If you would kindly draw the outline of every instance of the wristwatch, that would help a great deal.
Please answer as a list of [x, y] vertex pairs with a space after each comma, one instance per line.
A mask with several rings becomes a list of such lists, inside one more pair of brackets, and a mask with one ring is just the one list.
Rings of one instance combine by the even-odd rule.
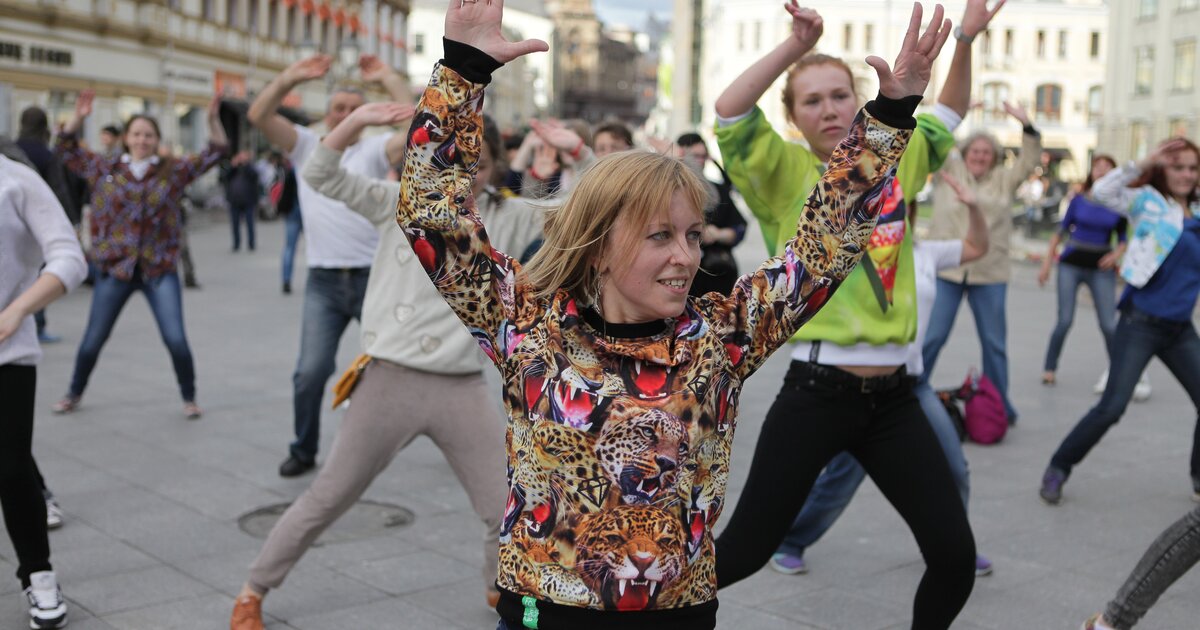
[[969, 44], [973, 43], [975, 36], [973, 35], [969, 36], [965, 34], [961, 25], [956, 26], [953, 32], [955, 39], [964, 43]]

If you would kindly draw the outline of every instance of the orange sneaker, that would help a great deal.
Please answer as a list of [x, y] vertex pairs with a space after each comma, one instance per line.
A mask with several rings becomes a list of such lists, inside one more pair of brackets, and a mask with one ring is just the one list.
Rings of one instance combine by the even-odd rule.
[[236, 600], [231, 619], [230, 630], [263, 630], [264, 626], [262, 620], [262, 598], [250, 595], [246, 595]]

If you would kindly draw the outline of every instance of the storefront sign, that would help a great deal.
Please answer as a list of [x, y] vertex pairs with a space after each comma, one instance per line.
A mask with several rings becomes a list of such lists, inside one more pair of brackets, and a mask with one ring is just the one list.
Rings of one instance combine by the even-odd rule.
[[26, 46], [19, 43], [4, 41], [0, 41], [0, 58], [22, 61], [26, 59], [32, 63], [59, 66], [73, 66], [73, 53], [67, 50], [47, 48], [40, 46]]

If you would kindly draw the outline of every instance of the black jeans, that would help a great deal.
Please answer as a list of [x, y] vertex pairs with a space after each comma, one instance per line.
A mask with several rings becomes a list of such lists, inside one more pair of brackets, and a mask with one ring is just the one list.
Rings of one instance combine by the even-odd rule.
[[[1158, 356], [1187, 392], [1196, 408], [1200, 411], [1200, 338], [1190, 321], [1176, 322], [1155, 317], [1131, 307], [1122, 312], [1114, 334], [1108, 382], [1101, 399], [1077, 424], [1063, 441], [1051, 459], [1050, 465], [1068, 476], [1075, 465], [1079, 464], [1112, 426], [1120, 420], [1132, 398], [1137, 381], [1153, 357]], [[1193, 434], [1193, 448], [1190, 467], [1192, 476], [1200, 478], [1200, 421]]]
[[839, 452], [850, 451], [911, 528], [927, 566], [915, 596], [912, 628], [920, 630], [947, 629], [965, 604], [974, 585], [975, 544], [964, 507], [941, 447], [913, 392], [914, 380], [907, 376], [860, 379], [835, 368], [793, 361], [779, 394], [763, 424], [746, 485], [726, 529], [716, 541], [717, 576], [719, 587], [726, 587], [754, 573], [765, 564], [778, 547], [804, 503], [819, 473]]
[[33, 429], [36, 370], [35, 366], [5, 365], [0, 367], [0, 504], [9, 536], [18, 558], [18, 576], [24, 589], [29, 586], [29, 577], [32, 573], [51, 570], [49, 545], [46, 526], [46, 506], [39, 477], [36, 472], [31, 450]]

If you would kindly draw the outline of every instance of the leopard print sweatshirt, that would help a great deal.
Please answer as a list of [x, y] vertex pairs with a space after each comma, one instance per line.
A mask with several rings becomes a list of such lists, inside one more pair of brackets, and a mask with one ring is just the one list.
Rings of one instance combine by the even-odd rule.
[[492, 246], [469, 193], [481, 148], [483, 90], [497, 64], [472, 47], [447, 41], [447, 57], [435, 68], [409, 131], [396, 219], [435, 286], [501, 373], [508, 419], [506, 439], [509, 494], [502, 521], [498, 586], [503, 593], [499, 611], [511, 627], [549, 628], [562, 627], [713, 627], [717, 592], [712, 529], [723, 508], [738, 399], [743, 382], [827, 301], [861, 257], [913, 125], [914, 100], [877, 99], [867, 106], [835, 152], [783, 252], [740, 279], [728, 297], [713, 293], [689, 300], [677, 319], [630, 325], [607, 324], [564, 290], [540, 299], [523, 283], [520, 264]]

